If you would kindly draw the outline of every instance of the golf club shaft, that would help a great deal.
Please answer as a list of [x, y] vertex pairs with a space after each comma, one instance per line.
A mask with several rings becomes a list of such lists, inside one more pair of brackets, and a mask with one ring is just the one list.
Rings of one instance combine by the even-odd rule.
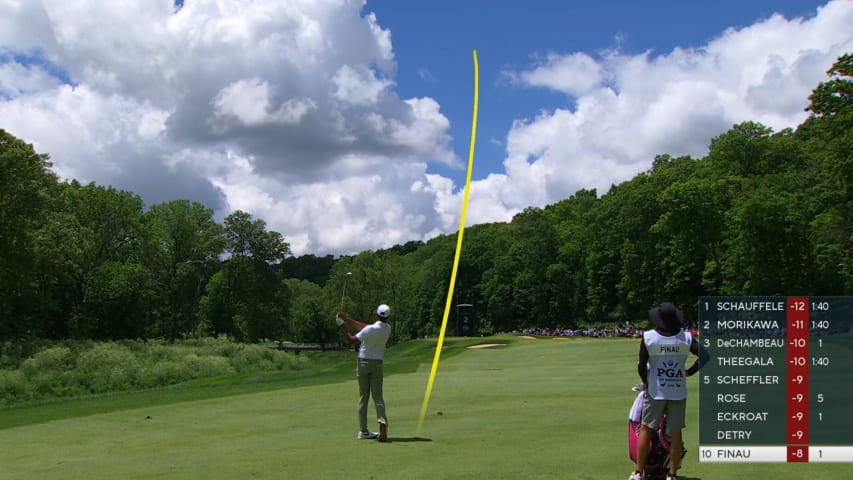
[[339, 311], [343, 311], [343, 305], [345, 294], [346, 286], [349, 275], [348, 273], [345, 277], [345, 279], [342, 292], [341, 301]]

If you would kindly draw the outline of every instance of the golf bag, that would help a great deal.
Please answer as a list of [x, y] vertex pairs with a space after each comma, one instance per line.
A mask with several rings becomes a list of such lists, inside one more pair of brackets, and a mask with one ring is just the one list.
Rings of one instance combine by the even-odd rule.
[[[669, 471], [670, 461], [670, 434], [667, 427], [666, 414], [663, 415], [657, 434], [652, 436], [648, 457], [644, 469], [647, 475], [660, 476], [664, 475]], [[640, 390], [629, 412], [628, 446], [630, 459], [636, 463], [637, 459], [637, 449], [639, 442], [639, 434], [641, 427], [643, 396], [644, 392]], [[682, 460], [686, 450], [682, 448]], [[638, 391], [636, 386], [633, 391]]]

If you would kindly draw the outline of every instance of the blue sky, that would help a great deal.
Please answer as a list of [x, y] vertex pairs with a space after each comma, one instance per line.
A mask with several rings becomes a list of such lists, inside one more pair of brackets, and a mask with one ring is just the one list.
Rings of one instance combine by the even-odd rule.
[[[504, 155], [505, 137], [514, 120], [535, 117], [540, 110], [561, 106], [571, 108], [573, 99], [568, 95], [544, 89], [512, 85], [501, 73], [508, 69], [523, 70], [548, 53], [565, 54], [580, 51], [594, 56], [600, 52], [617, 49], [627, 54], [638, 54], [648, 51], [653, 55], [665, 54], [676, 48], [700, 48], [729, 28], [742, 28], [779, 13], [788, 18], [811, 18], [825, 2], [804, 0], [767, 0], [704, 2], [675, 1], [647, 2], [627, 1], [587, 2], [550, 0], [512, 2], [435, 0], [424, 2], [403, 2], [391, 0], [369, 1], [364, 10], [376, 13], [381, 26], [391, 29], [398, 70], [396, 76], [397, 90], [403, 97], [428, 95], [438, 100], [452, 124], [453, 150], [466, 161], [469, 144], [473, 73], [471, 50], [477, 48], [480, 73], [480, 112], [473, 179], [479, 179], [499, 169]], [[465, 180], [463, 172], [438, 165], [435, 171], [451, 176], [460, 184]]]
[[479, 51], [480, 95], [477, 141], [467, 225], [508, 220], [526, 207], [545, 207], [585, 187], [601, 193], [649, 168], [656, 154], [705, 156], [710, 140], [742, 121], [759, 121], [776, 130], [802, 123], [809, 94], [838, 56], [853, 49], [853, 1], [806, 1], [688, 2], [674, 1], [530, 2], [355, 0], [146, 0], [78, 0], [71, 2], [10, 0], [0, 3], [0, 126], [48, 154], [59, 177], [113, 186], [140, 195], [147, 206], [185, 197], [213, 209], [218, 220], [238, 208], [266, 221], [268, 227], [283, 234], [295, 254], [349, 254], [457, 231], [469, 144], [473, 95], [472, 49]]

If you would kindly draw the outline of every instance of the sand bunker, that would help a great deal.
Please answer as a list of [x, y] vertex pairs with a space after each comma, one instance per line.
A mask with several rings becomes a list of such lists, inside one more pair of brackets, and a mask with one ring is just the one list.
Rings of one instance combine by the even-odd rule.
[[472, 349], [487, 348], [488, 348], [500, 346], [504, 346], [506, 344], [476, 344], [478, 345], [473, 345], [466, 348]]
[[536, 337], [528, 336], [520, 336], [520, 338], [527, 339], [536, 339]]

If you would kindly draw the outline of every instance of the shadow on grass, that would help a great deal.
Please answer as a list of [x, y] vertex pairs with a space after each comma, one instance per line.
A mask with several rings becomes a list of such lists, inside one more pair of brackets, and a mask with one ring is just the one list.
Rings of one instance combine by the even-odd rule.
[[421, 437], [388, 437], [385, 443], [393, 443], [416, 442], [429, 442], [433, 441], [429, 438]]
[[[664, 475], [653, 475], [647, 474], [646, 479], [649, 480], [663, 480], [667, 477]], [[678, 475], [678, 480], [700, 480], [702, 479], [698, 477], [694, 477]]]

